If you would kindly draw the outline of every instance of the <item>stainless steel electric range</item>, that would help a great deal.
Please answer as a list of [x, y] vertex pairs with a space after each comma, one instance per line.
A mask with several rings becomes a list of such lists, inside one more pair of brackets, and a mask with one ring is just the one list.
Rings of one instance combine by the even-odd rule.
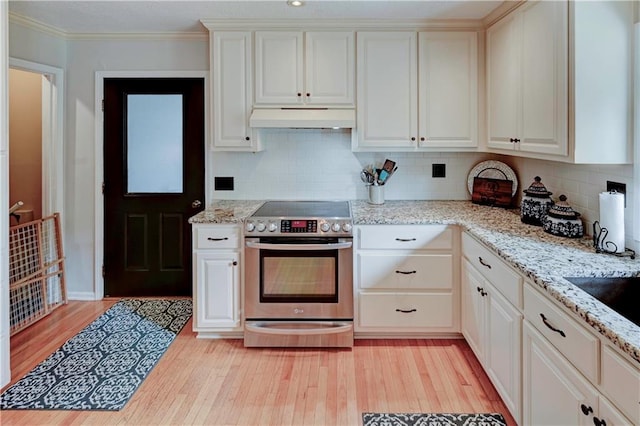
[[245, 270], [244, 309], [245, 324], [244, 345], [248, 347], [351, 347], [353, 343], [353, 282], [352, 219], [349, 201], [271, 201], [266, 203], [245, 221]]

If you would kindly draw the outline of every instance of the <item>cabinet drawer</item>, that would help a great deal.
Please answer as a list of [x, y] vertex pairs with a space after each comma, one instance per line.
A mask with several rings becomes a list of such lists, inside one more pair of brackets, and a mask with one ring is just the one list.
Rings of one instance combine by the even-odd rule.
[[634, 424], [640, 424], [640, 370], [624, 359], [611, 348], [607, 346], [603, 346], [602, 355], [602, 361], [601, 384], [605, 394], [629, 417]]
[[451, 328], [454, 324], [452, 295], [448, 293], [429, 294], [409, 293], [360, 293], [359, 298], [359, 325], [363, 327], [408, 328]]
[[240, 248], [240, 236], [239, 227], [234, 226], [214, 225], [202, 225], [194, 227], [193, 245], [195, 249], [217, 249]]
[[375, 225], [373, 226], [361, 226], [359, 229], [359, 248], [364, 249], [439, 249], [444, 250], [452, 248], [453, 240], [452, 230], [446, 225]]
[[463, 254], [476, 269], [506, 298], [516, 307], [522, 307], [522, 294], [523, 280], [522, 276], [512, 269], [488, 249], [464, 232], [462, 238], [462, 248]]
[[430, 254], [396, 255], [366, 252], [358, 254], [358, 280], [360, 288], [375, 289], [389, 289], [393, 290], [400, 289], [408, 290], [413, 289], [442, 289], [451, 290], [453, 281], [453, 259], [451, 254], [444, 254], [440, 255]]
[[593, 383], [598, 383], [599, 343], [598, 338], [588, 332], [580, 325], [563, 312], [544, 296], [529, 285], [524, 289], [524, 306], [526, 319], [542, 334], [579, 370]]

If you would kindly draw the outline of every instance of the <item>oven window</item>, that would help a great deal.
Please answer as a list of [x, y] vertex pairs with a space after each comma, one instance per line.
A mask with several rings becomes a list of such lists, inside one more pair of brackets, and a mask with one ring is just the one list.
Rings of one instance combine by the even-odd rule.
[[338, 302], [338, 255], [337, 250], [323, 251], [281, 251], [261, 250], [261, 268], [260, 301], [276, 303], [289, 302]]

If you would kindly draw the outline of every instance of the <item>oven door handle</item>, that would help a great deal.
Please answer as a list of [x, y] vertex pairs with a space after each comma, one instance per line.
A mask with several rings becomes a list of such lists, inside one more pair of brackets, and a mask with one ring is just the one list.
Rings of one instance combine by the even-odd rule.
[[246, 246], [250, 248], [277, 250], [329, 250], [344, 249], [351, 248], [353, 244], [351, 241], [345, 242], [322, 244], [281, 244], [263, 243], [247, 241]]
[[318, 324], [319, 328], [298, 328], [270, 327], [266, 326], [266, 323], [261, 323], [245, 323], [245, 329], [252, 332], [261, 334], [280, 335], [315, 335], [338, 334], [350, 331], [353, 327], [352, 323], [336, 322], [310, 322], [310, 324]]

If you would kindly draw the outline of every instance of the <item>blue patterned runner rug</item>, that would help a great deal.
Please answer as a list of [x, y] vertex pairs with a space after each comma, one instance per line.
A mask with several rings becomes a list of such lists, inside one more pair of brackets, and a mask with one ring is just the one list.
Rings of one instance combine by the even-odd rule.
[[363, 426], [506, 426], [506, 422], [502, 415], [497, 413], [462, 414], [450, 413], [362, 413]]
[[118, 410], [122, 409], [165, 352], [176, 336], [192, 316], [192, 302], [188, 299], [163, 300], [157, 299], [125, 299], [117, 303], [57, 350], [25, 376], [5, 391], [0, 398], [0, 410], [10, 409], [89, 410]]

